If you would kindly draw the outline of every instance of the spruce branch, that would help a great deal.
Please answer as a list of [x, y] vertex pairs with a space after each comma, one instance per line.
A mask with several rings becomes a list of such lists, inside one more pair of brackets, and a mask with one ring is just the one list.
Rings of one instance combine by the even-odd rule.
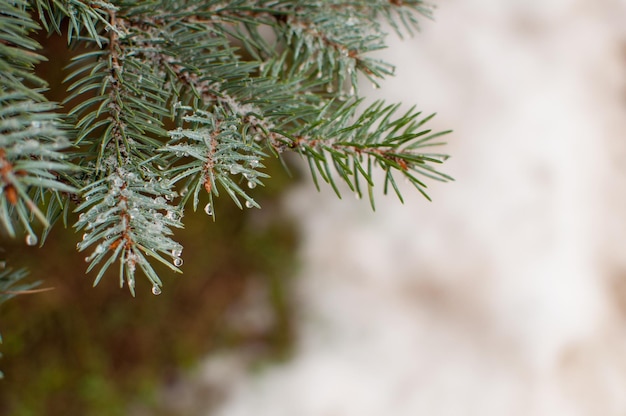
[[75, 169], [63, 152], [70, 144], [66, 137], [58, 117], [53, 111], [57, 109], [55, 104], [47, 102], [41, 92], [46, 83], [34, 74], [34, 65], [45, 59], [35, 52], [40, 46], [27, 35], [39, 27], [32, 19], [28, 11], [29, 4], [25, 1], [8, 2], [2, 1], [0, 7], [3, 13], [0, 17], [0, 221], [6, 233], [15, 238], [17, 229], [22, 228], [27, 232], [26, 242], [30, 245], [36, 244], [38, 239], [31, 225], [34, 217], [47, 229], [56, 215], [51, 209], [45, 215], [39, 207], [48, 200], [63, 198], [59, 193], [70, 194], [77, 191], [63, 179], [62, 174]]
[[[153, 265], [161, 263], [176, 272], [180, 272], [182, 246], [173, 239], [173, 229], [180, 228], [186, 207], [196, 210], [203, 200], [205, 212], [215, 219], [214, 199], [226, 193], [239, 208], [260, 207], [251, 190], [267, 181], [263, 160], [294, 150], [307, 159], [317, 186], [319, 176], [340, 195], [339, 180], [360, 197], [367, 191], [373, 208], [374, 168], [384, 171], [384, 193], [391, 187], [402, 201], [398, 178], [404, 178], [427, 198], [425, 179], [444, 181], [452, 179], [437, 169], [448, 156], [430, 151], [442, 134], [424, 127], [431, 118], [412, 109], [398, 117], [399, 105], [380, 101], [364, 108], [357, 89], [360, 75], [376, 85], [395, 70], [391, 64], [370, 57], [370, 53], [385, 47], [384, 20], [399, 33], [415, 33], [420, 16], [431, 17], [431, 7], [420, 0], [300, 1], [272, 0], [123, 2], [98, 0], [0, 0], [0, 187], [0, 224], [12, 236], [19, 225], [37, 242], [31, 223], [35, 218], [47, 228], [61, 216], [66, 224], [72, 203], [78, 218], [73, 228], [84, 233], [76, 248], [87, 251], [87, 270], [96, 272], [95, 285], [116, 262], [120, 281], [134, 294], [138, 269], [144, 273], [157, 294], [163, 285]], [[44, 31], [66, 33], [70, 47], [82, 46], [88, 50], [74, 58], [68, 69], [67, 82], [66, 115], [55, 114], [62, 109], [46, 100], [41, 93], [46, 84], [33, 73], [34, 66], [44, 58], [38, 54], [39, 45], [27, 36], [41, 27], [33, 17], [37, 15]]]

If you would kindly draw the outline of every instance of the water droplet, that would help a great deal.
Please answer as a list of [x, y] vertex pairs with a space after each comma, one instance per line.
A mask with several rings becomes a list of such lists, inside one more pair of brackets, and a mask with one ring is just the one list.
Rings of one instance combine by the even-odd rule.
[[88, 234], [89, 233], [84, 233], [82, 237], [83, 242], [86, 238], [87, 238]]
[[259, 160], [255, 159], [254, 159], [250, 161], [250, 166], [251, 168], [255, 168], [259, 166]]
[[89, 262], [90, 260], [90, 258], [89, 257], [85, 257], [84, 260], [85, 262]]
[[230, 166], [230, 174], [233, 175], [237, 174], [239, 171], [239, 166], [236, 164], [234, 164]]
[[174, 249], [171, 251], [172, 257], [180, 257], [182, 254], [182, 248], [178, 248], [180, 249]]
[[0, 269], [5, 269], [6, 267], [6, 261], [0, 261]]
[[182, 266], [183, 262], [183, 260], [179, 257], [175, 257], [173, 260], [173, 262], [174, 266], [178, 267]]
[[33, 246], [37, 244], [38, 240], [38, 239], [35, 235], [31, 234], [28, 234], [25, 239], [27, 245], [29, 246]]
[[153, 285], [152, 290], [153, 295], [160, 295], [162, 293], [161, 288], [157, 285]]
[[354, 193], [355, 199], [359, 200], [361, 199], [361, 195], [357, 192]]
[[248, 181], [247, 185], [249, 189], [254, 189], [257, 185], [256, 183], [252, 181]]
[[376, 83], [372, 83], [373, 90], [374, 89], [378, 89], [381, 87]]
[[212, 216], [213, 214], [213, 208], [211, 204], [212, 203], [207, 203], [204, 209], [204, 210], [207, 215]]
[[245, 205], [248, 208], [252, 208], [254, 206], [252, 202], [248, 200], [246, 200]]

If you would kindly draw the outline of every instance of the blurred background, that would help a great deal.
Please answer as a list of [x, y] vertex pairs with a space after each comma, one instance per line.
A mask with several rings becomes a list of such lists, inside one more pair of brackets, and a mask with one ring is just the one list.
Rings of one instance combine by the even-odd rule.
[[302, 236], [301, 257], [303, 265], [293, 290], [298, 305], [294, 356], [287, 362], [233, 383], [227, 400], [217, 411], [205, 413], [223, 416], [297, 416], [622, 415], [626, 414], [626, 147], [626, 3], [622, 0], [439, 0], [434, 22], [424, 20], [421, 33], [412, 39], [397, 40], [380, 56], [397, 65], [397, 75], [374, 91], [363, 85], [368, 94], [439, 113], [433, 124], [440, 129], [454, 128], [445, 151], [453, 156], [444, 166], [457, 182], [431, 185], [432, 203], [427, 203], [407, 186], [405, 206], [390, 196], [377, 199], [377, 213], [371, 214], [366, 201], [337, 200], [331, 192], [312, 193], [310, 184], [300, 186], [284, 202], [297, 221]]
[[74, 265], [83, 263], [74, 250], [76, 236], [57, 231], [43, 252], [18, 245], [6, 248], [13, 264], [40, 263], [31, 274], [55, 291], [13, 299], [2, 308], [3, 358], [0, 362], [6, 377], [0, 388], [0, 414], [282, 416], [604, 415], [626, 415], [626, 148], [626, 2], [622, 0], [440, 0], [433, 21], [423, 21], [421, 34], [403, 41], [390, 36], [391, 47], [379, 55], [397, 66], [395, 75], [375, 90], [364, 83], [362, 93], [438, 113], [431, 126], [438, 130], [455, 129], [444, 151], [453, 156], [443, 168], [457, 180], [450, 184], [431, 183], [431, 204], [406, 185], [404, 206], [392, 196], [377, 195], [377, 212], [372, 214], [368, 202], [346, 197], [339, 201], [330, 188], [316, 194], [305, 167], [296, 187], [276, 166], [260, 203], [265, 209], [239, 213], [225, 200], [216, 224], [201, 215], [191, 218], [182, 239], [186, 274], [166, 280], [164, 294], [154, 298], [147, 287], [133, 300], [111, 278], [95, 291]]

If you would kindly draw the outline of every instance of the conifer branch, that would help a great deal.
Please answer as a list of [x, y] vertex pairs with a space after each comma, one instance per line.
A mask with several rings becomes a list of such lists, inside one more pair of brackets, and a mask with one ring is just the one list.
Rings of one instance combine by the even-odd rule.
[[[146, 3], [70, 0], [0, 0], [0, 188], [0, 224], [12, 236], [20, 226], [37, 242], [31, 221], [36, 218], [46, 227], [62, 215], [66, 220], [71, 202], [79, 215], [74, 227], [84, 233], [76, 248], [91, 251], [86, 258], [88, 271], [95, 270], [95, 285], [117, 261], [120, 285], [135, 293], [136, 271], [141, 270], [153, 287], [153, 293], [160, 293], [162, 283], [153, 266], [159, 262], [179, 273], [183, 247], [172, 239], [173, 229], [181, 228], [185, 209], [205, 203], [205, 211], [215, 219], [214, 199], [226, 193], [238, 207], [259, 207], [251, 191], [267, 179], [262, 160], [292, 149], [307, 159], [317, 185], [318, 175], [340, 195], [338, 178], [360, 197], [366, 190], [373, 206], [374, 168], [384, 171], [384, 191], [390, 187], [403, 200], [395, 179], [402, 176], [427, 197], [425, 179], [451, 180], [437, 168], [448, 156], [427, 151], [446, 132], [434, 133], [424, 126], [430, 119], [413, 110], [397, 117], [398, 106], [377, 102], [362, 110], [357, 88], [359, 73], [375, 84], [393, 73], [393, 65], [369, 57], [371, 52], [385, 47], [381, 17], [400, 33], [418, 29], [418, 16], [430, 17], [431, 8], [420, 0], [302, 1], [249, 0], [190, 2], [155, 1]], [[66, 23], [69, 46], [86, 45], [88, 51], [74, 58], [67, 77], [69, 95], [64, 103], [77, 102], [65, 115], [57, 115], [58, 106], [46, 101], [41, 92], [46, 83], [34, 75], [33, 66], [44, 58], [37, 54], [39, 47], [27, 34], [40, 29], [30, 13], [36, 11], [44, 31], [62, 33]]]

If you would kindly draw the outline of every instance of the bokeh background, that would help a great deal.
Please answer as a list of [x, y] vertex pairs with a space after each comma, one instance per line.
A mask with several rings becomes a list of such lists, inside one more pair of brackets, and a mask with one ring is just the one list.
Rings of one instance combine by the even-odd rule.
[[13, 264], [38, 264], [31, 274], [56, 290], [12, 300], [1, 308], [5, 380], [0, 387], [0, 414], [50, 415], [363, 416], [502, 416], [616, 416], [626, 414], [626, 203], [626, 2], [622, 0], [439, 0], [434, 21], [423, 20], [421, 34], [401, 41], [390, 35], [391, 47], [378, 55], [397, 66], [396, 74], [375, 91], [366, 83], [362, 89], [372, 100], [379, 97], [439, 113], [431, 125], [438, 130], [455, 129], [444, 151], [454, 156], [443, 166], [457, 180], [451, 184], [431, 183], [429, 204], [406, 185], [404, 206], [390, 196], [377, 195], [377, 213], [372, 213], [367, 202], [347, 196], [339, 201], [329, 188], [318, 194], [296, 161], [293, 170], [300, 182], [289, 179], [275, 166], [260, 210], [236, 211], [225, 200], [216, 224], [199, 215], [191, 218], [184, 236], [185, 276], [168, 279], [163, 295], [154, 298], [146, 287], [135, 300], [117, 288], [113, 278], [94, 291], [79, 266], [82, 256], [74, 254], [75, 236], [57, 231], [45, 251], [7, 246]]
[[453, 156], [444, 166], [457, 182], [431, 185], [432, 204], [424, 201], [407, 187], [404, 195], [412, 195], [403, 207], [391, 197], [379, 198], [377, 213], [370, 213], [366, 201], [336, 200], [331, 191], [316, 195], [304, 184], [284, 202], [298, 219], [303, 241], [300, 253], [304, 266], [294, 287], [299, 306], [295, 352], [291, 361], [233, 383], [229, 399], [214, 414], [221, 416], [305, 416], [614, 415], [626, 415], [626, 183], [625, 178], [626, 84], [626, 3], [622, 0], [439, 0], [434, 22], [424, 21], [421, 33], [413, 39], [395, 41], [381, 56], [397, 65], [397, 76], [369, 94], [439, 112], [434, 124], [441, 129], [453, 128], [446, 151]]

